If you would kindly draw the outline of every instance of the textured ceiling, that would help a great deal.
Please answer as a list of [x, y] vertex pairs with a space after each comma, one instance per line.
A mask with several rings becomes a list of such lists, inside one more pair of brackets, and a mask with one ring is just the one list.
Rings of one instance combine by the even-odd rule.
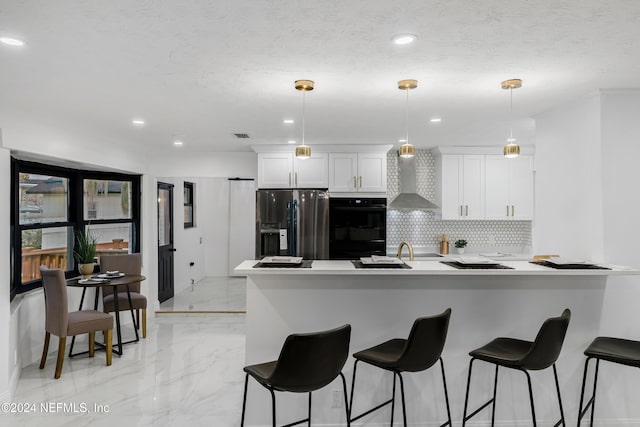
[[[417, 78], [420, 86], [409, 93], [410, 141], [420, 148], [441, 145], [502, 145], [509, 132], [509, 92], [499, 88], [502, 80], [521, 77], [524, 87], [513, 92], [515, 135], [522, 145], [534, 144], [534, 115], [601, 88], [640, 88], [640, 0], [530, 0], [299, 1], [99, 0], [16, 1], [0, 0], [0, 35], [21, 36], [28, 44], [21, 50], [0, 45], [0, 114], [87, 128], [138, 150], [177, 150], [170, 143], [178, 137], [186, 143], [180, 150], [199, 151], [249, 150], [250, 144], [282, 144], [301, 137], [302, 95], [293, 88], [294, 79], [315, 79], [316, 89], [306, 95], [306, 139], [309, 144], [395, 144], [405, 133], [406, 94], [395, 86], [399, 79]], [[396, 46], [391, 43], [392, 35], [411, 32], [419, 37], [413, 45]], [[148, 124], [139, 130], [129, 123], [134, 116], [144, 117]], [[237, 140], [232, 133], [249, 133], [251, 140]], [[439, 125], [429, 123], [432, 116], [443, 117]], [[296, 118], [294, 125], [283, 125], [283, 118]]]

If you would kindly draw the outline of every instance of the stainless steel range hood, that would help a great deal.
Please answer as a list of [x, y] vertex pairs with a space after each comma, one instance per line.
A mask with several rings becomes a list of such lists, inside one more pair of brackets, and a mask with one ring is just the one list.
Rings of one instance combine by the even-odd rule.
[[416, 175], [416, 161], [415, 157], [406, 158], [398, 157], [399, 175], [399, 186], [400, 194], [387, 206], [387, 210], [439, 210], [440, 208], [432, 202], [416, 193], [417, 186]]

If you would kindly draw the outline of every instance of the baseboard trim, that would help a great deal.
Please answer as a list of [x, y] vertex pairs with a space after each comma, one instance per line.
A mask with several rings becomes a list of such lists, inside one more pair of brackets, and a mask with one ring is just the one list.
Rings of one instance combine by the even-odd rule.
[[246, 314], [246, 311], [242, 310], [181, 310], [156, 310], [155, 313], [158, 314]]

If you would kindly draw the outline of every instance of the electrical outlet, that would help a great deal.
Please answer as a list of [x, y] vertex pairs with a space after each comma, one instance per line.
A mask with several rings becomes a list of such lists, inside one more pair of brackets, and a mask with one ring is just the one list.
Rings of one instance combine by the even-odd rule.
[[343, 403], [343, 399], [342, 392], [339, 390], [332, 390], [332, 408], [342, 408]]

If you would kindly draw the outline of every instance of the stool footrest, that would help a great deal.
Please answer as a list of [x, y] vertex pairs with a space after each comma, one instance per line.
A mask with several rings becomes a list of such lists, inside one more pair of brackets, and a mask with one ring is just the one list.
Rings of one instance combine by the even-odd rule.
[[393, 399], [389, 399], [389, 400], [359, 415], [350, 419], [349, 421], [351, 422], [356, 421], [361, 418], [389, 404], [393, 401]]
[[594, 399], [594, 397], [591, 397], [591, 398], [584, 407], [585, 408], [580, 408], [580, 411], [578, 419], [581, 420], [590, 408], [592, 406]]
[[492, 403], [493, 403], [494, 399], [492, 398], [465, 418], [464, 420], [465, 422], [467, 421], [480, 412]]
[[281, 426], [284, 427], [290, 427], [310, 421], [309, 420], [309, 418], [308, 418], [288, 424]]

